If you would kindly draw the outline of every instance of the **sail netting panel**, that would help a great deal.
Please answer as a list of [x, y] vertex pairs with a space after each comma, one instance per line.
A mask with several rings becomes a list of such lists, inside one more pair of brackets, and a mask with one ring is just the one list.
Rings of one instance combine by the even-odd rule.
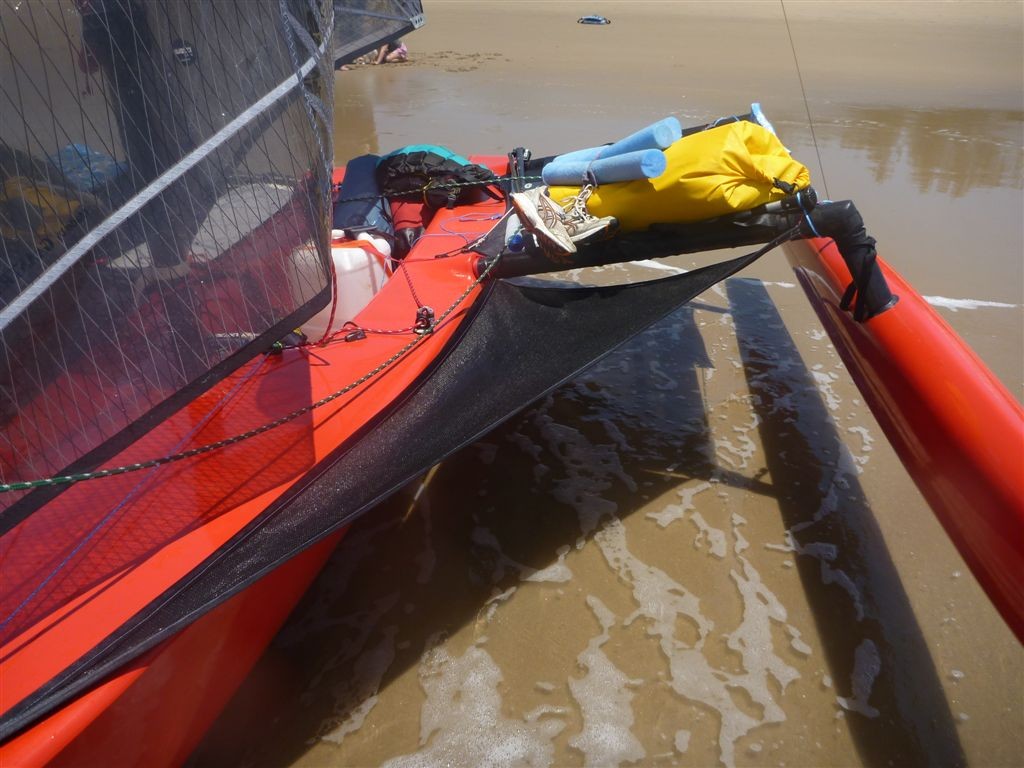
[[[0, 0], [0, 465], [0, 482], [30, 480], [97, 465], [191, 397], [310, 317], [329, 301], [328, 236], [330, 201], [332, 4], [321, 0]], [[29, 500], [5, 493], [0, 509]]]
[[395, 41], [403, 35], [423, 26], [425, 19], [421, 0], [334, 0], [335, 26], [333, 45], [333, 58], [336, 66], [346, 64], [386, 43]]

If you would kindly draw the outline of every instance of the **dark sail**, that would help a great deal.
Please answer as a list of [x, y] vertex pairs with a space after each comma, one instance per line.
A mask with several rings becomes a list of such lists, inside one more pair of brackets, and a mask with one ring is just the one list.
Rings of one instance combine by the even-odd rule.
[[[328, 302], [330, 287], [327, 254], [330, 199], [332, 6], [330, 0], [30, 0], [0, 0], [0, 331], [0, 482], [26, 480], [96, 465], [222, 375], [271, 344]], [[37, 506], [47, 494], [5, 494], [0, 505]]]
[[424, 25], [425, 19], [421, 0], [334, 0], [335, 28], [333, 44], [333, 58], [336, 66], [341, 66], [377, 48], [383, 43], [392, 41]]

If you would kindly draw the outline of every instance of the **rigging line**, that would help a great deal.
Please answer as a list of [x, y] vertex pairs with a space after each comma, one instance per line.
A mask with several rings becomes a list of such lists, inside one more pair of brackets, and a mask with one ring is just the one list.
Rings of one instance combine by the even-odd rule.
[[811, 114], [793, 37], [785, 6], [784, 0], [780, 0], [780, 5], [784, 19], [800, 87], [813, 143], [818, 162], [819, 169], [821, 173], [822, 185], [825, 191], [826, 199], [830, 197], [826, 176]]
[[[335, 204], [351, 202], [372, 201], [384, 198], [396, 198], [400, 200], [406, 198], [412, 198], [417, 199], [422, 197], [423, 193], [433, 189], [459, 189], [467, 187], [488, 186], [495, 186], [500, 182], [511, 181], [515, 179], [526, 181], [542, 181], [542, 176], [525, 176], [521, 177], [505, 176], [498, 176], [491, 179], [463, 182], [442, 182], [421, 187], [417, 189], [399, 192], [384, 191], [377, 193], [334, 199]], [[341, 184], [334, 184], [333, 188], [340, 192]]]
[[0, 311], [0, 332], [7, 328], [23, 311], [73, 267], [88, 251], [194, 167], [200, 163], [294, 89], [301, 86], [303, 78], [318, 64], [317, 60], [325, 54], [330, 37], [317, 48], [317, 56], [311, 57], [293, 74], [288, 75], [283, 81], [149, 184], [110, 216], [89, 232], [45, 271], [25, 290]]
[[[388, 358], [347, 385], [315, 402], [308, 404], [277, 419], [245, 432], [211, 443], [161, 457], [108, 469], [11, 483], [0, 483], [0, 493], [63, 485], [129, 473], [158, 467], [182, 460], [201, 456], [258, 436], [277, 428], [334, 401], [381, 374], [402, 359], [431, 334], [427, 333], [415, 337]], [[432, 328], [436, 329], [442, 325], [489, 275], [501, 260], [501, 254], [487, 266], [449, 306], [434, 319]]]
[[[0, 624], [1, 633], [39, 593], [69, 564], [88, 542], [98, 534], [153, 477], [157, 467], [153, 467], [152, 471], [138, 481], [111, 510], [101, 517], [76, 545], [63, 558], [29, 593]], [[175, 450], [179, 450], [192, 439], [198, 435], [213, 418], [234, 396], [264, 365], [266, 356], [251, 371], [241, 378], [233, 386], [176, 445]]]

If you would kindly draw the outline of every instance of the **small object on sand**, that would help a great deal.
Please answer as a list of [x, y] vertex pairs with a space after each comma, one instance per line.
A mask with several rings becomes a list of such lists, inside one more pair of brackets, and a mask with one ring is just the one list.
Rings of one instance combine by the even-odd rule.
[[598, 15], [587, 15], [578, 19], [578, 24], [603, 25], [607, 25], [611, 23], [611, 20], [605, 17]]

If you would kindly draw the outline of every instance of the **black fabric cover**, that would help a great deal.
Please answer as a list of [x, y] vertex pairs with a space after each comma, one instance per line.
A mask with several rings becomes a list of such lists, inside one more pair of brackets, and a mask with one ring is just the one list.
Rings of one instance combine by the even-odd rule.
[[365, 154], [347, 162], [345, 175], [338, 190], [338, 199], [333, 208], [333, 229], [354, 229], [358, 231], [371, 231], [392, 242], [394, 238], [390, 205], [386, 197], [381, 196], [376, 177], [376, 171], [379, 155]]
[[430, 151], [417, 150], [388, 155], [379, 161], [377, 167], [377, 183], [385, 196], [407, 199], [421, 199], [431, 208], [453, 207], [457, 204], [469, 204], [483, 199], [483, 182], [496, 181], [496, 176], [488, 168], [472, 163], [461, 163], [452, 158]]

